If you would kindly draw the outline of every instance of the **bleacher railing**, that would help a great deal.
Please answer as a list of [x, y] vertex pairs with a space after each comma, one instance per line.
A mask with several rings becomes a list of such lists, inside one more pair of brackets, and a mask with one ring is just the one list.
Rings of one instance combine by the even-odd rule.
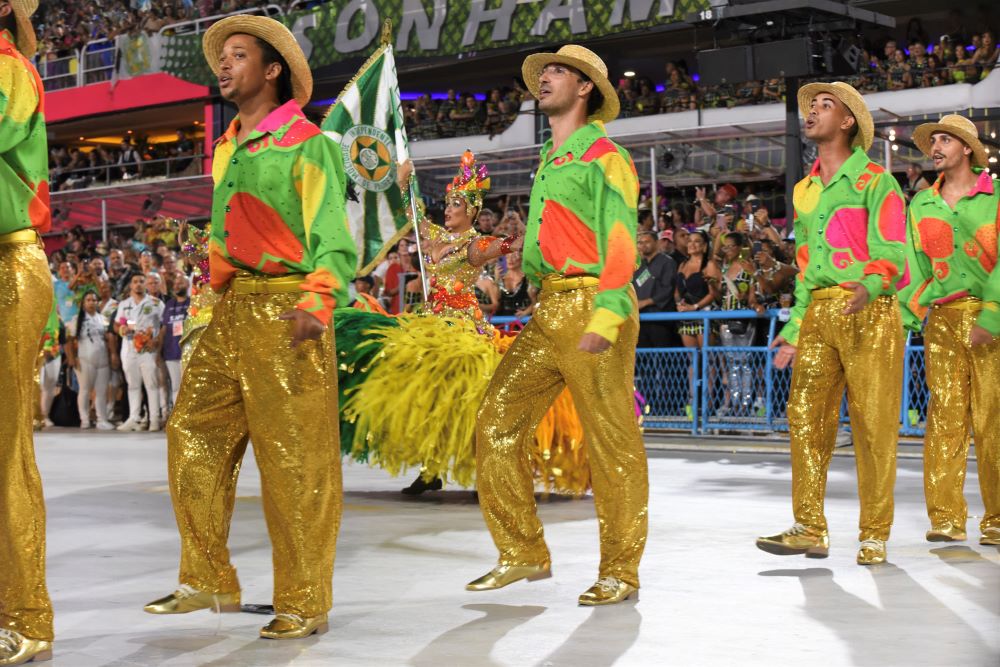
[[[635, 387], [648, 403], [643, 423], [646, 428], [687, 431], [694, 435], [717, 434], [721, 432], [786, 432], [788, 428], [786, 408], [790, 391], [792, 370], [774, 368], [773, 361], [775, 351], [765, 346], [726, 346], [711, 344], [713, 336], [705, 335], [701, 347], [638, 348], [636, 354]], [[923, 345], [911, 345], [909, 339], [905, 348], [902, 403], [899, 425], [899, 435], [923, 436], [929, 393], [926, 385]], [[766, 326], [769, 342], [780, 332], [779, 310], [771, 310], [761, 317], [751, 310], [640, 314], [640, 322], [700, 322], [705, 332], [722, 323], [736, 320], [753, 321], [758, 328]], [[499, 328], [515, 332], [523, 326], [525, 319], [512, 317], [493, 317], [491, 322]], [[845, 403], [840, 419], [846, 428], [850, 426]]]

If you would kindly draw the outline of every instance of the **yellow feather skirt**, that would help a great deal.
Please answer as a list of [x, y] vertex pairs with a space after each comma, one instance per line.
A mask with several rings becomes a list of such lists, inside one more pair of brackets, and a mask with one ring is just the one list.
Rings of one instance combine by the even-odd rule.
[[[404, 316], [399, 319], [400, 326], [373, 331], [369, 343], [381, 348], [364, 382], [350, 393], [341, 407], [343, 417], [356, 425], [352, 451], [357, 454], [367, 453], [370, 462], [397, 476], [417, 467], [426, 480], [437, 477], [468, 487], [474, 484], [476, 415], [494, 371], [513, 338], [496, 334], [492, 341], [479, 334], [472, 323], [457, 319], [423, 316]], [[537, 484], [546, 490], [581, 496], [590, 488], [590, 474], [580, 421], [567, 389], [556, 400], [537, 429], [532, 456]]]

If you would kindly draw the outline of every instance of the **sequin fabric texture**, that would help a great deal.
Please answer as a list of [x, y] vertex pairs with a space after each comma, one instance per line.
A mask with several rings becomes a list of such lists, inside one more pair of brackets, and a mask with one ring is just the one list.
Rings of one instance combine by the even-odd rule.
[[550, 557], [535, 503], [531, 451], [534, 433], [548, 407], [568, 385], [582, 421], [598, 519], [601, 548], [600, 577], [613, 576], [638, 587], [638, 568], [647, 536], [648, 471], [645, 450], [634, 412], [633, 391], [635, 350], [638, 334], [638, 316], [632, 292], [633, 311], [624, 322], [618, 340], [604, 353], [592, 354], [576, 349], [593, 312], [599, 288], [593, 287], [541, 295], [537, 311], [504, 356], [491, 381], [477, 419], [477, 484], [480, 506], [503, 564], [526, 565], [549, 563]]
[[35, 392], [36, 368], [43, 328], [52, 309], [53, 291], [45, 253], [36, 243], [0, 244], [0, 395], [5, 396], [5, 410], [0, 422], [0, 453], [4, 462], [0, 467], [0, 628], [16, 631], [29, 638], [49, 641], [53, 640], [53, 612], [45, 581], [46, 552], [45, 509], [42, 486], [35, 459], [33, 440], [33, 417], [37, 401]]
[[824, 502], [828, 469], [835, 446], [841, 406], [846, 386], [857, 469], [860, 504], [860, 539], [888, 539], [893, 517], [893, 492], [896, 473], [896, 452], [901, 399], [904, 339], [899, 308], [896, 297], [883, 296], [868, 304], [861, 312], [850, 315], [842, 314], [851, 292], [845, 291], [842, 297], [811, 301], [802, 325], [797, 356], [793, 368], [791, 392], [787, 410], [791, 440], [792, 496], [795, 520], [817, 531], [827, 531]]
[[975, 439], [980, 488], [985, 509], [979, 528], [1000, 527], [1000, 431], [997, 427], [997, 417], [1000, 413], [1000, 341], [994, 340], [991, 344], [971, 346], [969, 333], [981, 314], [974, 310], [940, 306], [932, 309], [925, 332], [928, 383], [930, 394], [924, 449], [924, 484], [928, 513], [932, 526], [939, 526], [949, 522], [958, 527], [965, 527], [968, 513], [963, 491], [969, 446], [970, 426]]
[[229, 291], [214, 308], [212, 320], [200, 338], [186, 370], [176, 407], [167, 428], [170, 489], [182, 542], [180, 582], [204, 591], [232, 593], [241, 590], [227, 545], [240, 465], [250, 438], [261, 475], [264, 511], [273, 550], [275, 611], [307, 618], [326, 613], [332, 605], [332, 570], [342, 507], [342, 488], [337, 405], [337, 370], [332, 328], [317, 341], [308, 341], [291, 350], [291, 322], [277, 319], [280, 314], [296, 306], [298, 293], [237, 295]]

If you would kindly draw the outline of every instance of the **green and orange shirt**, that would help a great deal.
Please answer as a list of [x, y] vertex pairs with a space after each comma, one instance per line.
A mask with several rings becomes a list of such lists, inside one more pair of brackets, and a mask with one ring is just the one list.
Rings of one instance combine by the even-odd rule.
[[939, 192], [945, 176], [940, 176], [931, 188], [919, 192], [911, 201], [908, 219], [907, 269], [900, 292], [905, 327], [918, 332], [929, 307], [969, 296], [981, 299], [984, 307], [977, 319], [978, 324], [995, 336], [1000, 334], [1000, 271], [995, 270], [998, 254], [998, 230], [1000, 226], [1000, 189], [996, 180], [986, 171], [976, 168], [978, 179], [974, 187], [951, 208]]
[[44, 117], [44, 94], [41, 80], [34, 66], [17, 50], [13, 36], [9, 31], [0, 30], [0, 235], [34, 227], [41, 233], [48, 231], [51, 224], [49, 195], [47, 138]]
[[599, 283], [592, 317], [585, 331], [596, 333], [613, 342], [617, 339], [621, 324], [628, 318], [633, 308], [631, 281], [637, 262], [636, 240], [637, 224], [638, 177], [629, 153], [609, 139], [602, 123], [592, 122], [578, 129], [555, 151], [551, 139], [543, 145], [530, 199], [530, 214], [527, 222], [523, 254], [523, 268], [530, 282], [537, 287], [546, 275], [578, 276], [589, 275], [599, 277]]
[[795, 289], [795, 303], [790, 319], [780, 334], [791, 344], [797, 344], [801, 324], [811, 300], [812, 290], [836, 286], [852, 288], [860, 284], [866, 288], [871, 298], [894, 294], [905, 264], [905, 206], [900, 187], [895, 178], [882, 167], [869, 159], [864, 150], [857, 148], [825, 186], [820, 179], [818, 159], [808, 175], [795, 186], [793, 195], [796, 259], [799, 269]]
[[297, 306], [328, 324], [336, 304], [348, 305], [347, 285], [356, 271], [356, 248], [347, 224], [345, 205], [345, 177], [340, 147], [307, 119], [296, 101], [289, 101], [266, 116], [239, 146], [236, 139], [240, 124], [238, 116], [216, 144], [213, 165], [214, 190], [209, 251], [211, 286], [221, 292], [239, 270], [261, 275], [306, 274], [301, 286], [304, 293]]

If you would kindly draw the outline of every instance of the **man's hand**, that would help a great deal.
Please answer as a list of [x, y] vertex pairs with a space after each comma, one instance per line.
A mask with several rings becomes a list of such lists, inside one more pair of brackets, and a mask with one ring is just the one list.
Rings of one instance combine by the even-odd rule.
[[863, 285], [859, 284], [853, 288], [854, 294], [850, 299], [843, 311], [843, 315], [850, 315], [855, 314], [863, 310], [869, 301], [869, 293]]
[[700, 186], [695, 188], [696, 199], [699, 201], [705, 199], [706, 193], [706, 187]]
[[598, 354], [610, 348], [612, 342], [597, 333], [590, 332], [583, 335], [578, 346], [579, 350], [593, 354]]
[[970, 335], [970, 342], [972, 346], [981, 345], [987, 345], [993, 342], [994, 338], [990, 332], [984, 328], [978, 325], [974, 325], [971, 330]]
[[773, 364], [776, 369], [781, 370], [793, 365], [797, 352], [797, 347], [788, 343], [784, 337], [779, 335], [774, 340], [769, 347], [772, 349], [779, 348], [774, 358]]
[[307, 340], [318, 340], [327, 328], [316, 317], [305, 311], [298, 309], [294, 309], [282, 313], [279, 317], [280, 320], [288, 320], [292, 321], [292, 339], [289, 347], [294, 349]]

